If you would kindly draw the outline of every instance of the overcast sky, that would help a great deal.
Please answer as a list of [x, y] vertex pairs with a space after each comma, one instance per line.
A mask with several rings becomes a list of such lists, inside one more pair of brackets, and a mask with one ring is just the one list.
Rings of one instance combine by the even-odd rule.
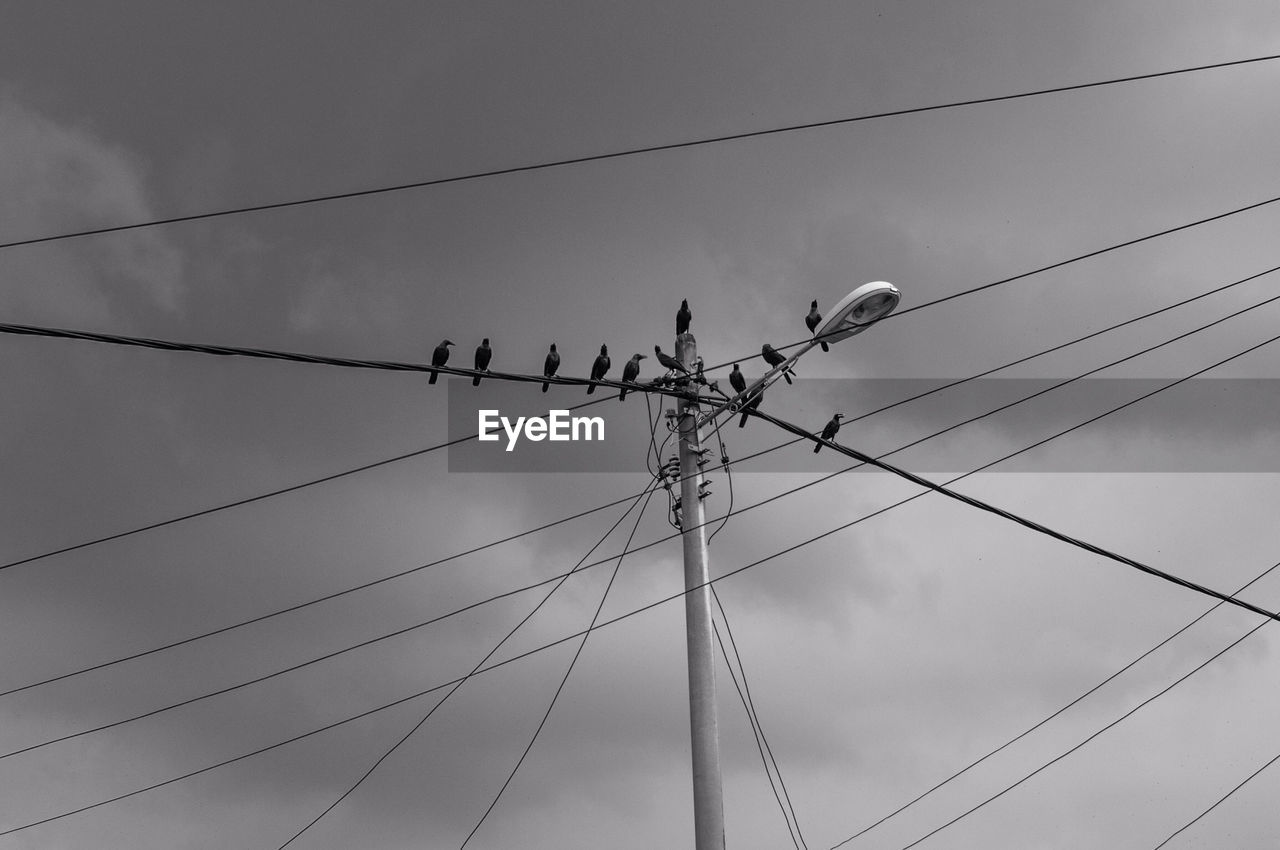
[[[1280, 195], [1280, 61], [917, 114], [325, 203], [0, 250], [0, 321], [420, 363], [448, 336], [461, 366], [489, 336], [497, 369], [533, 373], [556, 341], [566, 374], [585, 375], [601, 342], [609, 344], [615, 378], [630, 353], [671, 348], [674, 310], [688, 297], [701, 353], [716, 364], [800, 339], [810, 299], [827, 308], [861, 282], [893, 280], [907, 307]], [[5, 0], [0, 10], [0, 242], [1280, 53], [1280, 15], [1268, 0], [705, 2], [46, 3]], [[718, 583], [760, 714], [809, 848], [834, 846], [1055, 710], [1203, 612], [1213, 601], [932, 494]], [[6, 563], [425, 448], [449, 439], [449, 408], [484, 397], [514, 416], [583, 402], [583, 390], [445, 381], [429, 388], [424, 377], [0, 335], [0, 562]], [[648, 436], [642, 397], [608, 405], [609, 472], [544, 474], [498, 449], [480, 473], [443, 451], [0, 572], [0, 691], [100, 664], [344, 590], [641, 492]], [[1276, 394], [1205, 393], [1112, 417], [1055, 442], [1021, 472], [978, 474], [957, 489], [1176, 574], [1230, 593], [1279, 561]], [[595, 633], [524, 765], [469, 847], [692, 847], [683, 606], [670, 602]], [[1152, 848], [1280, 751], [1274, 629], [1267, 628], [1092, 743], [920, 846], [953, 848]], [[273, 744], [465, 675], [541, 597], [533, 590], [226, 695], [0, 761], [0, 831], [52, 817]], [[624, 503], [531, 536], [226, 634], [0, 698], [3, 754], [238, 684], [571, 569], [623, 513]], [[804, 378], [962, 378], [1279, 265], [1277, 203], [904, 315], [799, 364]], [[428, 696], [181, 782], [0, 838], [11, 848], [277, 848], [342, 794], [435, 703]], [[469, 681], [352, 795], [291, 846], [311, 850], [459, 848], [525, 748], [574, 652], [569, 643]], [[1219, 610], [1060, 718], [846, 847], [899, 849], [1037, 768], [1201, 663], [1259, 621], [1241, 610]], [[719, 576], [919, 492], [894, 476], [854, 471], [729, 520], [709, 549]], [[1135, 380], [964, 427], [938, 449], [897, 457], [914, 471], [948, 478], [1091, 417], [1153, 385]], [[1277, 295], [1280, 277], [1266, 276], [1001, 373], [1001, 377], [1070, 378]], [[793, 846], [724, 664], [718, 668], [727, 842], [734, 850]], [[1271, 337], [1280, 313], [1272, 303], [1096, 376], [1181, 378]], [[1278, 766], [1179, 836], [1169, 847], [1274, 847]], [[981, 412], [975, 396], [956, 391], [845, 427], [843, 443], [880, 452]], [[505, 658], [585, 628], [610, 577], [607, 563], [567, 583], [498, 655]], [[734, 470], [735, 510], [849, 465], [848, 458], [798, 445]], [[861, 381], [826, 380], [770, 390], [766, 410], [816, 430], [836, 408], [854, 417], [892, 399]], [[603, 609], [612, 618], [681, 590], [680, 544], [674, 539], [626, 557]], [[1280, 378], [1280, 344], [1207, 373], [1207, 377]], [[731, 458], [773, 446], [788, 437], [759, 421], [723, 431]], [[660, 493], [638, 524], [637, 545], [670, 534]], [[1280, 576], [1269, 575], [1243, 595], [1263, 608], [1280, 606]], [[709, 514], [728, 509], [729, 483], [716, 471]], [[620, 551], [631, 517], [589, 559]]]

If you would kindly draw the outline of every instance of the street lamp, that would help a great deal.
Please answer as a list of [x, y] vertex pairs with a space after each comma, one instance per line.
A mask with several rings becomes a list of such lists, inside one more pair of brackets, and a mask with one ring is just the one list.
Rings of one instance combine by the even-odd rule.
[[702, 426], [730, 407], [741, 404], [764, 390], [806, 353], [822, 342], [834, 343], [862, 332], [892, 312], [900, 302], [901, 294], [897, 287], [887, 281], [873, 281], [858, 287], [837, 303], [823, 323], [815, 330], [813, 339], [782, 363], [767, 372], [747, 389], [721, 404], [699, 419], [698, 425]]
[[893, 284], [883, 281], [876, 281], [862, 285], [850, 293], [835, 306], [827, 319], [814, 333], [815, 339], [829, 343], [839, 341], [862, 332], [895, 309], [900, 300], [901, 293]]

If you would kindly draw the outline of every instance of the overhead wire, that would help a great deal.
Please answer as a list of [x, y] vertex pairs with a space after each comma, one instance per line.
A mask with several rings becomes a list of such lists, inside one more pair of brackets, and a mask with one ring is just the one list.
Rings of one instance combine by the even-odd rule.
[[[215, 345], [88, 331], [9, 323], [0, 323], [0, 333], [86, 341], [160, 350], [242, 357], [375, 370], [426, 373], [436, 372], [457, 377], [477, 377], [514, 382], [576, 386], [601, 386], [631, 392], [639, 391], [674, 396], [685, 396], [687, 391], [659, 378], [650, 381], [631, 383], [609, 380], [483, 370], [407, 362], [348, 358], [261, 348]], [[1101, 249], [921, 304], [895, 311], [877, 322], [889, 320], [929, 306], [1070, 264], [1088, 258], [1280, 201], [1280, 195], [1270, 199]], [[736, 363], [740, 363], [762, 356], [757, 352], [737, 357], [703, 369], [705, 373]], [[775, 348], [781, 351], [809, 344], [809, 338]]]
[[[192, 698], [161, 708], [79, 732], [69, 734], [45, 742], [7, 753], [0, 754], [0, 759], [26, 752], [73, 738], [105, 730], [126, 723], [152, 716], [162, 712], [187, 705], [197, 701], [224, 694], [230, 691], [256, 684], [267, 679], [327, 660], [338, 655], [429, 625], [475, 607], [471, 605], [448, 613], [421, 623], [370, 639], [359, 644], [332, 652], [310, 660], [296, 664], [282, 670], [269, 673], [252, 680], [229, 686], [219, 690]], [[1280, 299], [1280, 294], [1255, 304], [1237, 311], [1161, 342], [1120, 358], [1076, 376], [1069, 378], [1043, 389], [964, 420], [902, 445], [880, 455], [877, 461], [877, 465], [885, 458], [901, 452], [941, 435], [963, 426], [998, 413], [1062, 387], [1105, 369], [1130, 360], [1214, 326], [1235, 317]], [[1089, 420], [1091, 422], [1124, 408], [1144, 399], [1177, 385], [1190, 378], [1216, 367], [1248, 352], [1246, 351], [1199, 371], [1193, 375], [1178, 380], [1164, 386]], [[749, 510], [760, 506], [818, 483], [828, 480], [832, 477], [857, 468], [866, 462], [864, 461], [854, 466], [843, 469], [788, 491], [782, 494], [748, 506], [744, 510]], [[483, 604], [539, 586], [556, 578], [552, 578], [493, 597], [475, 605]], [[798, 436], [796, 441], [803, 439], [818, 439], [806, 432], [796, 430], [799, 426], [793, 426], [788, 423], [787, 427], [803, 437]], [[638, 548], [645, 549], [678, 535], [672, 535], [644, 545]], [[372, 582], [377, 583], [415, 571], [420, 567], [389, 577]], [[749, 459], [774, 450], [783, 446], [776, 446], [771, 449], [751, 455], [744, 459]], [[725, 514], [721, 525], [734, 513], [731, 506], [729, 511]], [[613, 559], [605, 559], [587, 566], [593, 567]], [[1067, 432], [1062, 432], [1047, 439], [1042, 443], [1073, 430], [1069, 428]], [[670, 484], [664, 483], [670, 499]], [[731, 465], [727, 463], [723, 467], [727, 472]], [[189, 642], [200, 638], [190, 638], [185, 642]], [[160, 649], [155, 649], [146, 654], [160, 651]], [[497, 544], [486, 544], [483, 548]], [[450, 560], [458, 555], [442, 560]], [[26, 687], [36, 687], [35, 683]], [[1234, 597], [1217, 597], [1229, 599]], [[704, 521], [703, 526], [710, 524]], [[624, 499], [610, 504], [616, 504]], [[76, 674], [66, 674], [63, 678], [67, 676]], [[466, 554], [476, 550], [469, 550]], [[97, 667], [108, 666], [104, 664]], [[843, 453], [849, 454], [848, 450]], [[837, 449], [843, 451], [842, 447]], [[441, 562], [437, 561], [432, 564]]]
[[[684, 396], [687, 392], [659, 378], [646, 382], [628, 382], [557, 375], [506, 372], [398, 361], [349, 358], [262, 348], [204, 344], [91, 331], [9, 323], [0, 323], [0, 333], [16, 335], [72, 340], [167, 351], [301, 363], [349, 368], [418, 373], [437, 373], [453, 376], [522, 383], [604, 387], [631, 392], [640, 392]], [[612, 400], [616, 395], [593, 400], [589, 404]]]
[[1202, 812], [1181, 827], [1154, 848], [1152, 850], [1160, 850], [1174, 838], [1182, 832], [1207, 815], [1244, 786], [1280, 759], [1280, 753], [1278, 753]]
[[[783, 816], [793, 843], [798, 850], [809, 850], [803, 837], [791, 798], [759, 717], [751, 694], [744, 663], [734, 638], [726, 611], [713, 584], [711, 588], [713, 598], [719, 611], [729, 639], [727, 647], [713, 618], [713, 629], [727, 668], [748, 718], [769, 784]], [[730, 661], [728, 649], [731, 649], [742, 680], [740, 685], [734, 670], [734, 662]], [[777, 774], [777, 784], [775, 785], [773, 774]], [[782, 795], [778, 791], [778, 785], [782, 790]]]
[[746, 715], [768, 784], [788, 830], [788, 836], [795, 850], [802, 850], [801, 844], [797, 838], [787, 809], [780, 794], [760, 737], [760, 732], [753, 714], [739, 682], [726, 648], [726, 644], [721, 635], [718, 623], [713, 619], [712, 624], [715, 641], [725, 662], [726, 669]]
[[590, 621], [588, 628], [584, 631], [572, 657], [544, 713], [528, 743], [495, 796], [461, 844], [460, 849], [465, 848], [492, 812], [513, 780], [538, 739], [575, 667], [598, 620], [625, 557], [628, 553], [646, 509], [656, 487], [656, 482], [646, 495], [644, 504], [637, 513], [635, 521], [621, 552], [616, 560], [611, 574]]
[[[277, 850], [282, 850], [304, 834], [349, 796], [388, 758], [423, 726], [446, 701], [506, 644], [509, 639], [538, 612], [563, 585], [570, 575], [579, 570], [584, 562], [601, 546], [643, 499], [646, 506], [654, 488], [654, 483], [650, 482], [627, 509], [599, 539], [539, 602], [473, 667], [470, 673], [458, 680], [453, 686], [411, 729], [386, 751], [342, 794], [311, 821], [281, 845]], [[637, 525], [644, 508], [637, 515]]]
[[[926, 302], [896, 310], [866, 326], [896, 319], [916, 311], [1019, 280], [1160, 237], [1280, 202], [1280, 195], [1201, 219], [1115, 244], [995, 281], [979, 285]], [[759, 351], [706, 367], [705, 372], [711, 372], [733, 364], [752, 360], [763, 356]], [[779, 352], [805, 345], [821, 337], [811, 337], [774, 348]], [[837, 331], [825, 336], [833, 336]]]
[[[504, 544], [572, 521], [623, 503], [644, 493], [632, 494], [544, 524], [501, 538], [401, 571], [224, 626], [151, 648], [1, 691], [0, 698], [91, 672], [142, 658], [215, 636], [357, 592]], [[763, 456], [799, 442], [799, 439], [788, 440], [742, 458], [734, 462], [743, 462]], [[515, 592], [519, 592], [539, 585], [534, 584]]]
[[[830, 850], [835, 850], [867, 833], [911, 807], [925, 798], [1061, 715], [1093, 694], [1187, 631], [1226, 603], [1217, 601], [1195, 617], [1076, 697], [1027, 728], [945, 778], [898, 808], [833, 846]], [[1237, 589], [1232, 595], [1238, 595], [1249, 587], [1280, 567], [1279, 561]]]
[[377, 187], [182, 215], [0, 242], [1, 249], [146, 228], [372, 196], [403, 191], [629, 157], [844, 125], [865, 121], [1022, 99], [1259, 63], [1280, 59], [1279, 53], [1073, 84], [995, 96], [968, 99], [768, 128], [623, 149], [615, 151], [472, 172], [453, 176], [406, 182]]
[[[286, 494], [394, 463], [418, 457], [475, 439], [479, 434], [472, 434], [333, 473], [281, 488], [122, 531], [0, 564], [0, 570], [7, 569], [175, 524]], [[569, 407], [567, 411], [573, 411], [608, 400], [613, 397], [604, 397]]]
[[[1159, 569], [1092, 543], [1071, 536], [976, 498], [948, 489], [948, 485], [960, 479], [953, 479], [940, 484], [853, 449], [823, 439], [806, 431], [794, 424], [753, 409], [751, 414], [792, 433], [805, 435], [809, 439], [862, 462], [894, 474], [920, 486], [1060, 541], [1201, 594], [1225, 601], [1230, 604], [1272, 619], [1280, 620], [1280, 615], [1201, 584]], [[1263, 347], [1280, 339], [1277, 335], [1192, 374], [1174, 381], [1096, 417], [1092, 421], [1121, 409]]]
[[955, 817], [900, 849], [909, 850], [989, 804], [1083, 747], [1175, 688], [1240, 644], [1274, 619], [1280, 618], [1273, 614], [1269, 619], [1265, 619], [1237, 638], [1228, 645], [1169, 685], [1136, 705], [1116, 719], [1105, 725], [1052, 759]]
[[731, 466], [723, 440], [720, 434], [720, 428], [718, 424], [713, 432], [717, 438], [721, 456], [722, 467], [725, 471], [728, 493], [728, 507], [723, 520], [719, 526], [712, 530], [706, 541], [709, 547], [716, 535], [723, 530], [733, 512], [734, 496], [734, 489]]
[[[0, 753], [0, 761], [71, 740], [112, 729], [249, 687], [332, 659], [350, 652], [401, 636], [501, 600], [553, 583], [561, 583], [573, 574], [615, 561], [623, 555], [615, 554], [549, 577], [472, 602], [427, 619], [308, 659], [261, 675], [136, 714]], [[739, 513], [770, 503], [812, 485], [836, 476], [838, 472], [742, 508]], [[679, 537], [680, 531], [630, 549], [632, 554]], [[657, 478], [641, 492], [607, 504], [612, 506], [631, 499], [639, 499], [657, 485]], [[88, 668], [97, 669], [140, 656], [136, 655]], [[766, 451], [773, 451], [800, 441], [794, 439]], [[7, 692], [11, 693], [35, 687], [52, 679]], [[151, 654], [179, 644], [171, 644], [141, 654]], [[203, 636], [197, 636], [184, 641], [191, 642]], [[736, 462], [742, 462], [754, 456], [747, 456]], [[58, 678], [65, 678], [77, 674], [71, 673]], [[487, 544], [474, 551], [496, 544]], [[450, 556], [447, 560], [461, 556]]]
[[[0, 831], [1, 837], [137, 796], [288, 745], [454, 685], [462, 679], [455, 679], [281, 741], [166, 780], [71, 810]], [[597, 624], [590, 631], [598, 630], [680, 598], [699, 589], [779, 558], [920, 498], [936, 490], [926, 484], [924, 490], [727, 572], [709, 581], [668, 596]], [[1230, 361], [1245, 355], [1279, 338], [1270, 339], [1180, 379], [994, 460], [945, 482], [950, 485], [1081, 428]], [[473, 675], [497, 669], [579, 637], [586, 632], [577, 632], [474, 671]], [[865, 465], [875, 459], [868, 459], [742, 509], [739, 513], [762, 505]], [[803, 439], [815, 439], [806, 432]]]
[[951, 381], [845, 420], [846, 425], [923, 398], [973, 381], [1089, 340], [1109, 332], [1164, 313], [1273, 273], [1280, 271], [1280, 265], [1265, 270], [1214, 288], [1097, 330], [989, 369]]

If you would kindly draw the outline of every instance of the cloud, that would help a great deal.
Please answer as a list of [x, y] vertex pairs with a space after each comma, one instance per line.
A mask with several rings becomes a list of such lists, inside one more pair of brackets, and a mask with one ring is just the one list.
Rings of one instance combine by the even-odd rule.
[[[145, 170], [134, 156], [98, 137], [90, 129], [61, 123], [30, 108], [12, 94], [0, 95], [0, 232], [7, 241], [150, 220], [157, 216], [150, 202]], [[176, 312], [182, 304], [183, 253], [159, 231], [147, 230], [7, 250], [2, 260], [7, 274], [16, 284], [5, 287], [0, 303], [7, 314], [36, 322], [55, 321], [71, 324], [100, 324], [108, 320], [130, 324], [136, 310]]]

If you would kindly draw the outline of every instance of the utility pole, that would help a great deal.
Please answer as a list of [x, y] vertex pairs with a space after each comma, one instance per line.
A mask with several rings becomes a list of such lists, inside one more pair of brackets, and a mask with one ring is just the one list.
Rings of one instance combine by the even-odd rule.
[[[681, 486], [681, 522], [686, 596], [685, 594], [695, 833], [695, 850], [725, 850], [722, 783], [720, 767], [712, 627], [711, 593], [704, 522], [701, 466], [703, 462], [696, 386], [690, 384], [688, 397], [681, 399], [678, 419]], [[686, 333], [677, 337], [675, 356], [691, 374], [696, 372], [697, 349], [694, 335]]]

